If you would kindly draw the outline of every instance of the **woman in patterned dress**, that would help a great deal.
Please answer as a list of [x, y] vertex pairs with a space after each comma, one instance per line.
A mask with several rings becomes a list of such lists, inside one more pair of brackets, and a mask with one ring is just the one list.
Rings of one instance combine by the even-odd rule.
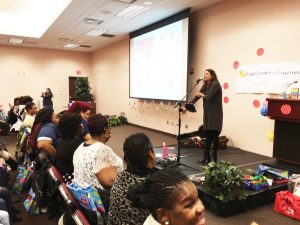
[[151, 175], [154, 171], [153, 167], [155, 162], [155, 153], [152, 145], [149, 139], [145, 134], [141, 133], [137, 133], [130, 136], [126, 139], [123, 146], [124, 154], [124, 160], [127, 166], [126, 170], [119, 173], [113, 186], [111, 190], [110, 199], [110, 207], [108, 219], [108, 225], [114, 225], [129, 224], [134, 225], [143, 224], [144, 221], [150, 213], [147, 209], [140, 209], [132, 206], [131, 201], [127, 197], [128, 188], [132, 185], [136, 184], [144, 180], [146, 176]]

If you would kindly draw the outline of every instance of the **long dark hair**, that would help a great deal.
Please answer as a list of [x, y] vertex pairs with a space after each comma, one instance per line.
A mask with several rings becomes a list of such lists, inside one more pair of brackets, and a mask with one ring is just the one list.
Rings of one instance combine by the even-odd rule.
[[123, 145], [124, 157], [124, 161], [126, 162], [127, 166], [127, 171], [128, 171], [135, 174], [139, 174], [146, 169], [149, 158], [149, 152], [154, 150], [149, 138], [143, 133], [137, 133], [132, 135], [131, 135], [125, 139], [125, 141]]
[[217, 75], [215, 71], [212, 69], [206, 69], [205, 71], [209, 72], [211, 74], [212, 78], [210, 82], [204, 81], [204, 83], [200, 90], [200, 92], [205, 93], [209, 87], [212, 82], [214, 81], [218, 81]]
[[37, 124], [41, 123], [42, 124], [50, 122], [52, 122], [52, 115], [54, 111], [53, 109], [48, 108], [44, 108], [40, 110], [39, 110], [37, 114], [36, 115], [33, 125], [33, 127]]
[[75, 138], [76, 134], [77, 136], [81, 125], [81, 116], [77, 113], [67, 113], [69, 114], [64, 114], [60, 119], [59, 121], [58, 128], [60, 132], [62, 140], [63, 139], [68, 139]]
[[179, 185], [180, 185], [186, 182], [190, 182], [187, 176], [177, 170], [173, 169], [167, 169], [156, 172], [153, 176], [146, 178], [144, 183], [139, 183], [129, 188], [128, 195], [128, 199], [132, 201], [134, 207], [141, 207], [149, 210], [154, 218], [156, 219], [156, 210], [159, 208], [167, 209], [171, 209], [175, 204], [176, 199]]

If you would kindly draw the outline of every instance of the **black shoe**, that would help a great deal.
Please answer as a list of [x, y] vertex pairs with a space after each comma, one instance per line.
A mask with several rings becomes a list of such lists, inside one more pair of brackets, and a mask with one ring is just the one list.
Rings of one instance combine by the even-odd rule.
[[212, 161], [208, 158], [204, 158], [204, 159], [197, 161], [200, 163], [205, 163], [203, 164], [209, 163]]

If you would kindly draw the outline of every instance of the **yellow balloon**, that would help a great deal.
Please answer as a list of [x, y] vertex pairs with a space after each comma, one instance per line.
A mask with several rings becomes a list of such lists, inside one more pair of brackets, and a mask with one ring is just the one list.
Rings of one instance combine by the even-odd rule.
[[274, 131], [268, 131], [267, 134], [267, 139], [272, 142], [274, 141]]

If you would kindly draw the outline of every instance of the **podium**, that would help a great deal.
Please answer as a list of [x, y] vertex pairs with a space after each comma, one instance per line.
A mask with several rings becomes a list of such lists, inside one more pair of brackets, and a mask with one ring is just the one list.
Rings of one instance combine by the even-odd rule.
[[273, 157], [277, 159], [274, 166], [286, 169], [295, 172], [300, 172], [300, 100], [283, 99], [267, 98], [268, 104], [268, 111], [270, 118], [275, 120], [274, 134], [273, 151]]

